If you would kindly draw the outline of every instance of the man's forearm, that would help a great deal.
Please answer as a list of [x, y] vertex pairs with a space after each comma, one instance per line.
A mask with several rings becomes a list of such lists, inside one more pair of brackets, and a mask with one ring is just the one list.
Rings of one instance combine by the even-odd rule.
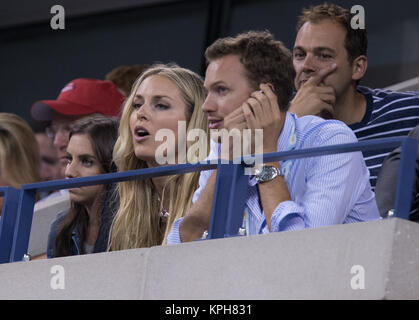
[[199, 238], [203, 235], [204, 231], [208, 230], [210, 221], [212, 202], [216, 178], [216, 170], [214, 170], [208, 180], [206, 185], [198, 199], [192, 206], [188, 211], [181, 223], [179, 229], [180, 238], [182, 242], [186, 242], [193, 241]]

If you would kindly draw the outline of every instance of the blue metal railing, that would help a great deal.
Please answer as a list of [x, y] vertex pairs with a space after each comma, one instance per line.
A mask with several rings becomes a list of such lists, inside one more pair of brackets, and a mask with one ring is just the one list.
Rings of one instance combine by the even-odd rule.
[[[405, 219], [409, 219], [411, 200], [412, 195], [411, 191], [413, 186], [416, 160], [416, 154], [418, 146], [418, 141], [408, 137], [393, 137], [391, 138], [384, 138], [348, 144], [335, 145], [282, 152], [271, 153], [263, 155], [263, 162], [269, 162], [292, 159], [359, 151], [365, 151], [383, 148], [393, 149], [401, 145], [401, 157], [399, 165], [399, 169], [393, 217]], [[234, 173], [240, 170], [239, 165], [230, 164], [222, 166], [218, 169], [211, 216], [211, 222], [208, 234], [208, 238], [216, 238], [236, 235], [242, 223], [245, 206], [244, 199], [246, 193], [242, 191], [245, 183], [240, 175]], [[229, 176], [234, 180], [228, 181], [223, 181], [224, 174]], [[217, 208], [228, 208], [228, 210], [221, 210]], [[226, 193], [229, 196], [222, 196]], [[228, 203], [223, 202], [227, 199]], [[235, 188], [231, 188], [234, 184]]]
[[18, 189], [10, 187], [2, 187], [0, 190], [0, 196], [3, 196], [3, 203], [1, 212], [0, 225], [0, 263], [9, 261], [11, 246], [13, 239], [13, 234], [16, 218], [16, 214], [18, 205], [19, 197], [21, 191]]
[[[22, 185], [20, 190], [9, 188], [0, 188], [0, 196], [4, 194], [3, 216], [0, 222], [0, 263], [21, 261], [28, 248], [36, 192], [49, 191], [101, 184], [106, 184], [138, 179], [145, 179], [153, 177], [177, 174], [214, 169], [218, 168], [213, 200], [208, 238], [217, 238], [233, 236], [237, 234], [243, 218], [248, 179], [244, 174], [245, 162], [222, 164], [221, 162], [207, 161], [208, 162], [195, 164], [184, 164], [142, 169], [123, 172], [104, 174], [96, 176], [60, 180]], [[401, 157], [394, 210], [394, 217], [408, 219], [409, 215], [413, 183], [418, 141], [407, 137], [395, 137], [378, 139], [355, 143], [264, 154], [262, 162], [268, 162], [325, 155], [386, 148], [393, 149], [401, 145]]]

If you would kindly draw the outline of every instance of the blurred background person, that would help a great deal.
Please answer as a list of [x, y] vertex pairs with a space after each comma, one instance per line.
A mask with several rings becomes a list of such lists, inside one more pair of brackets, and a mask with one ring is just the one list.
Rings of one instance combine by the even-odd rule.
[[[376, 189], [375, 191], [377, 204], [381, 216], [384, 218], [388, 217], [389, 211], [394, 209], [397, 187], [397, 182], [399, 173], [401, 154], [401, 147], [398, 147], [389, 154], [384, 161], [378, 177]], [[419, 222], [419, 146], [416, 155], [416, 166], [414, 174], [414, 180], [412, 192], [412, 196], [409, 219], [413, 221]], [[419, 142], [419, 124], [414, 129], [409, 132], [408, 137], [414, 138]]]
[[52, 180], [59, 179], [61, 175], [61, 168], [58, 159], [57, 153], [55, 148], [54, 148], [52, 140], [47, 136], [45, 132], [39, 132], [35, 134], [35, 135], [39, 145], [40, 151], [40, 157], [41, 163], [40, 176], [43, 181], [47, 181]]
[[149, 66], [144, 64], [139, 64], [135, 65], [125, 66], [125, 65], [117, 67], [106, 74], [105, 79], [114, 83], [125, 97], [128, 97], [131, 91], [133, 85], [135, 81]]
[[[53, 144], [53, 140], [46, 134], [45, 130], [49, 123], [34, 122], [31, 126], [34, 133], [39, 146], [40, 160], [40, 177], [42, 181], [49, 181], [54, 180], [61, 179], [61, 165], [58, 158], [57, 152]], [[40, 195], [41, 199], [51, 193], [47, 192], [45, 193], [41, 193]]]
[[[32, 130], [28, 124], [21, 118], [15, 114], [7, 113], [0, 113], [0, 186], [10, 186], [16, 188], [20, 188], [22, 184], [34, 183], [40, 181], [40, 160], [38, 143]], [[0, 200], [0, 207], [1, 209], [3, 197]]]
[[62, 166], [61, 178], [64, 178], [64, 172], [67, 163], [66, 150], [69, 140], [69, 133], [73, 122], [88, 115], [99, 114], [110, 117], [119, 116], [124, 97], [112, 82], [94, 79], [79, 78], [71, 81], [64, 87], [56, 100], [44, 100], [35, 102], [31, 108], [31, 113], [34, 120], [39, 121], [51, 121], [51, 125], [47, 128], [46, 132], [53, 141], [60, 162]]

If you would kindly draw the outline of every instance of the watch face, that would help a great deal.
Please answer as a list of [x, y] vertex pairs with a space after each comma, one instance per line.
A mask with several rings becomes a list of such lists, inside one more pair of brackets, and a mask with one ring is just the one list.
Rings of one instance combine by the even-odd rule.
[[272, 179], [277, 175], [276, 172], [275, 168], [271, 167], [267, 166], [269, 167], [263, 167], [262, 169], [258, 169], [257, 173], [258, 179], [258, 180], [262, 182], [264, 181], [268, 181]]
[[267, 180], [272, 179], [273, 176], [275, 172], [272, 168], [268, 167], [265, 169], [267, 170], [263, 170], [262, 174], [261, 172], [261, 176], [262, 180]]

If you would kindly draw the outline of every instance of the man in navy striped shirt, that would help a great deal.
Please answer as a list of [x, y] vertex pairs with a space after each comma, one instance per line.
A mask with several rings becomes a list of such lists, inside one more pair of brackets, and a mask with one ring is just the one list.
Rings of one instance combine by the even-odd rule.
[[[206, 99], [202, 107], [208, 116], [210, 129], [263, 129], [263, 153], [285, 151], [356, 142], [356, 138], [352, 131], [340, 121], [326, 121], [318, 117], [310, 116], [299, 118], [287, 111], [293, 88], [292, 81], [295, 75], [292, 65], [291, 53], [268, 32], [248, 32], [233, 38], [219, 39], [206, 50], [208, 64], [204, 84], [208, 91]], [[247, 235], [311, 228], [329, 225], [379, 219], [378, 209], [368, 178], [368, 172], [360, 152], [338, 154], [266, 163], [262, 167], [262, 172], [250, 178], [246, 202], [246, 221], [243, 225]], [[184, 218], [176, 221], [167, 239], [168, 244], [191, 241], [201, 237], [209, 226], [216, 171], [201, 171], [198, 189], [193, 196], [193, 205]], [[219, 156], [220, 146], [213, 142], [212, 155]]]
[[[297, 34], [293, 50], [293, 62], [296, 73], [295, 82], [297, 93], [291, 102], [290, 111], [298, 116], [313, 115], [340, 120], [349, 126], [355, 133], [359, 141], [395, 136], [405, 135], [419, 123], [419, 92], [395, 92], [379, 89], [372, 89], [357, 85], [367, 71], [367, 34], [366, 29], [352, 29], [351, 24], [352, 15], [350, 11], [336, 5], [327, 3], [303, 10], [297, 25]], [[370, 179], [371, 185], [374, 190], [378, 173], [385, 158], [392, 150], [384, 149], [364, 152], [364, 159], [370, 172]]]

